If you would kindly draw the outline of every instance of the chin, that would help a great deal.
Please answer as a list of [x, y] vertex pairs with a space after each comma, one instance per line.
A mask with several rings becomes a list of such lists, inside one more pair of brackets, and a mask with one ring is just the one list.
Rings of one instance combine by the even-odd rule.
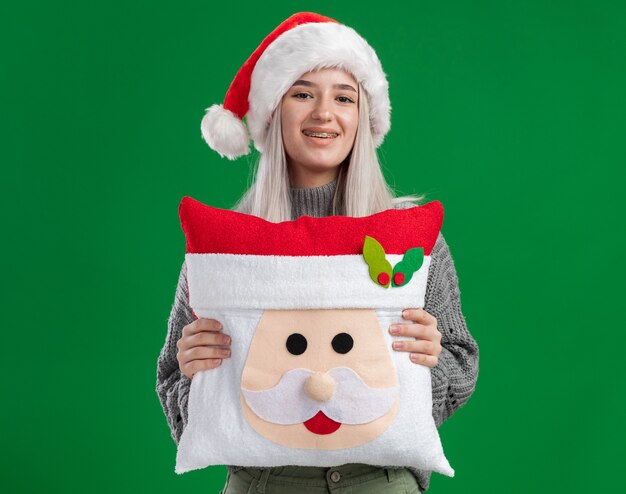
[[323, 171], [336, 168], [340, 166], [344, 162], [345, 158], [335, 157], [322, 157], [324, 158], [314, 159], [307, 161], [302, 162], [307, 169], [314, 171]]
[[304, 155], [304, 153], [300, 155], [292, 158], [288, 157], [288, 165], [292, 171], [308, 174], [320, 174], [332, 171], [337, 171], [339, 167], [343, 164], [347, 156], [340, 156], [336, 154], [330, 155], [320, 155], [318, 154], [314, 156], [310, 154]]
[[341, 162], [337, 163], [333, 162], [334, 163], [324, 163], [312, 165], [308, 167], [307, 168], [311, 171], [318, 172], [322, 172], [332, 170], [337, 168], [340, 166]]

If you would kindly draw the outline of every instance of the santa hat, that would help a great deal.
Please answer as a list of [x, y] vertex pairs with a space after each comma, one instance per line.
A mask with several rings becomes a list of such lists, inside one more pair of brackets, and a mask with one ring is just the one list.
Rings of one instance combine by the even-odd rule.
[[340, 216], [317, 218], [303, 216], [294, 221], [273, 223], [251, 215], [207, 206], [189, 197], [184, 197], [178, 210], [187, 242], [186, 257], [190, 303], [197, 317], [208, 317], [215, 310], [264, 309], [377, 308], [392, 310], [423, 306], [431, 252], [443, 221], [443, 207], [439, 201], [403, 210], [392, 209], [364, 217], [355, 218]]
[[371, 131], [376, 148], [381, 144], [390, 126], [390, 103], [388, 93], [388, 83], [376, 53], [366, 41], [352, 29], [330, 18], [310, 12], [302, 12], [293, 15], [284, 21], [266, 37], [239, 70], [227, 91], [223, 105], [217, 104], [207, 108], [201, 123], [202, 136], [211, 148], [231, 160], [249, 153], [249, 136], [242, 118], [247, 117], [248, 128], [256, 148], [262, 152], [270, 120], [282, 97], [289, 88], [303, 73], [326, 67], [340, 68], [352, 74], [367, 94], [369, 106]]

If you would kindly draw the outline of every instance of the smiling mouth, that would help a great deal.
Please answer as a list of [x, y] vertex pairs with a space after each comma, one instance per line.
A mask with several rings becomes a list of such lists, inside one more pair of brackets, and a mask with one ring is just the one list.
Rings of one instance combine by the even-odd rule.
[[340, 428], [342, 424], [333, 420], [328, 417], [320, 410], [315, 416], [308, 420], [303, 423], [306, 428], [311, 432], [315, 434], [321, 435], [325, 435], [332, 434]]
[[303, 131], [303, 134], [310, 137], [314, 137], [327, 139], [330, 138], [334, 138], [339, 137], [337, 133], [317, 132], [305, 131], [307, 130]]

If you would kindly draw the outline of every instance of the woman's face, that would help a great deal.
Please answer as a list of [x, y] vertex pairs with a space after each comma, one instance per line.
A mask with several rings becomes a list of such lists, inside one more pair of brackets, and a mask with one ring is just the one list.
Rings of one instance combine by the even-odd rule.
[[314, 186], [327, 183], [336, 177], [339, 166], [349, 154], [354, 144], [358, 123], [358, 84], [352, 75], [342, 70], [329, 68], [305, 73], [295, 82], [282, 98], [282, 136], [292, 183], [296, 187]]

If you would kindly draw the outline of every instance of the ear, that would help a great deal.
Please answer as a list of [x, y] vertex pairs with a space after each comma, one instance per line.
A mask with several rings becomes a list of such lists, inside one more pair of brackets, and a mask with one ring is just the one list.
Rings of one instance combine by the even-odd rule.
[[392, 270], [392, 266], [386, 258], [384, 249], [380, 243], [374, 238], [369, 236], [365, 236], [363, 248], [363, 257], [369, 268], [369, 274], [372, 280], [379, 285], [385, 288], [389, 287], [391, 279]]
[[424, 251], [421, 247], [419, 248], [413, 248], [406, 251], [401, 261], [397, 263], [393, 270], [392, 286], [404, 286], [410, 281], [414, 273], [419, 270], [423, 263]]

